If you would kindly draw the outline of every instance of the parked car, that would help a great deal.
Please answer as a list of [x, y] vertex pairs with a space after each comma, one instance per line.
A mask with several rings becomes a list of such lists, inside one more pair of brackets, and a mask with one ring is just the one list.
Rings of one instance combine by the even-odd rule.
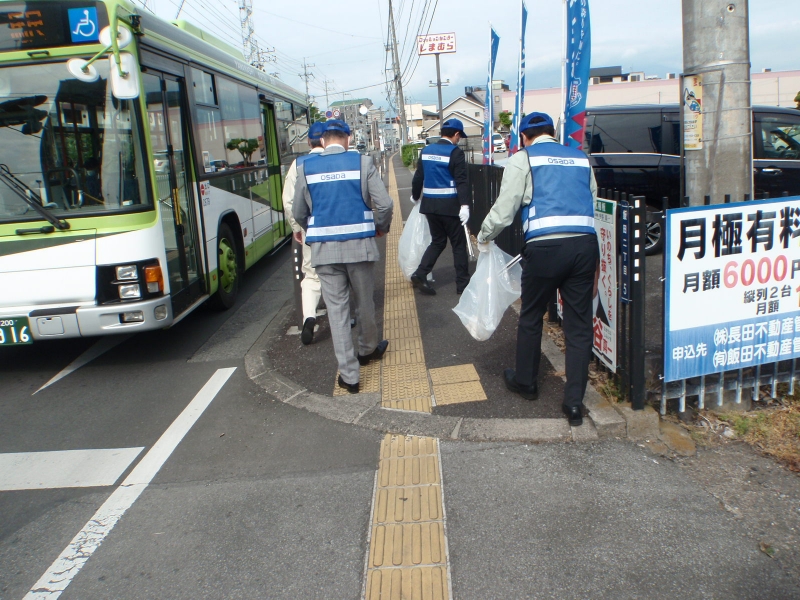
[[502, 135], [498, 133], [494, 133], [492, 136], [493, 152], [507, 152], [507, 147]]
[[[662, 197], [668, 197], [670, 208], [678, 208], [682, 194], [680, 187], [680, 113], [678, 104], [598, 107], [587, 110], [586, 128], [583, 149], [590, 157], [598, 187], [645, 197], [648, 208], [648, 231], [646, 249], [648, 254], [659, 253], [663, 244], [661, 225]], [[800, 110], [755, 105], [753, 112], [754, 189], [757, 197], [767, 193], [772, 198], [787, 192], [791, 195], [800, 194]]]

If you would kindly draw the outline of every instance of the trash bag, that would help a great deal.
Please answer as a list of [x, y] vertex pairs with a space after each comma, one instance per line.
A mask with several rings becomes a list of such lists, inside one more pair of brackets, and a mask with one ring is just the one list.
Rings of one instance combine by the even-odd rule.
[[458, 304], [453, 310], [474, 339], [481, 341], [489, 339], [499, 324], [506, 310], [521, 294], [521, 285], [522, 268], [519, 262], [509, 269], [504, 270], [512, 258], [491, 242], [489, 250], [480, 254], [475, 271], [463, 292]]
[[419, 205], [417, 204], [412, 209], [406, 222], [399, 241], [398, 250], [398, 263], [405, 277], [409, 280], [418, 267], [425, 251], [431, 242], [431, 237], [427, 218], [419, 213]]

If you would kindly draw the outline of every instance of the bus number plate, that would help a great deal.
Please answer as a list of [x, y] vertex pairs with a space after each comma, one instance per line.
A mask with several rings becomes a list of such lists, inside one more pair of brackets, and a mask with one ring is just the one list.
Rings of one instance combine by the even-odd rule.
[[28, 317], [20, 317], [8, 319], [0, 319], [0, 345], [8, 345], [29, 344], [33, 343], [33, 338], [30, 332], [30, 326]]

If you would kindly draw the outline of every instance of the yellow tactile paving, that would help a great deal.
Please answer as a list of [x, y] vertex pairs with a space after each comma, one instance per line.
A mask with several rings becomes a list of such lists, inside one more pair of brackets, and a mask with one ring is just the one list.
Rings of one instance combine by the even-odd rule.
[[[381, 391], [381, 365], [380, 361], [374, 361], [365, 366], [360, 366], [359, 371], [360, 382], [359, 393], [372, 393]], [[345, 389], [338, 386], [338, 381], [339, 373], [337, 370], [336, 378], [334, 382], [334, 387], [333, 396], [340, 396], [350, 394]]]
[[[424, 412], [431, 412], [432, 408], [430, 384], [428, 380], [416, 306], [415, 292], [400, 270], [398, 262], [398, 243], [403, 228], [397, 221], [387, 237], [384, 306], [384, 337], [389, 340], [389, 349], [383, 360], [381, 376], [382, 406], [386, 408]], [[395, 203], [396, 215], [400, 215], [400, 203], [393, 166], [390, 164], [388, 179], [388, 190]]]
[[442, 600], [449, 597], [447, 583], [447, 571], [442, 567], [421, 567], [409, 569], [377, 569], [369, 572], [366, 597], [372, 600], [394, 600], [399, 599]]
[[365, 600], [420, 600], [431, 599], [450, 600], [450, 591], [445, 518], [439, 464], [439, 450], [438, 439], [387, 434], [382, 441], [373, 508], [367, 563], [365, 590]]
[[473, 364], [466, 364], [448, 367], [438, 368], [429, 370], [431, 382], [434, 386], [447, 384], [458, 383], [473, 381], [479, 381], [480, 378]]
[[488, 400], [479, 380], [468, 382], [449, 384], [439, 386], [435, 385], [433, 387], [434, 398], [437, 406], [466, 402]]

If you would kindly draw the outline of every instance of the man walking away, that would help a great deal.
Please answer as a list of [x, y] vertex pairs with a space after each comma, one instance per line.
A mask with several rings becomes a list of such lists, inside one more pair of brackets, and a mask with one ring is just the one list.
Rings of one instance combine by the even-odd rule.
[[579, 150], [560, 145], [555, 138], [552, 118], [542, 113], [531, 113], [520, 124], [521, 139], [527, 151], [517, 153], [507, 162], [498, 198], [482, 225], [478, 238], [480, 251], [488, 250], [488, 242], [512, 222], [521, 205], [526, 244], [523, 253], [525, 260], [522, 278], [521, 303], [516, 352], [516, 369], [505, 369], [504, 376], [506, 387], [526, 399], [535, 400], [538, 395], [537, 379], [540, 361], [543, 318], [549, 301], [556, 289], [560, 290], [564, 306], [563, 326], [566, 342], [566, 376], [565, 395], [562, 407], [570, 425], [578, 426], [587, 412], [583, 403], [592, 348], [592, 300], [594, 279], [599, 253], [594, 226], [594, 201], [596, 197], [596, 182], [586, 155]]
[[468, 258], [466, 246], [467, 240], [463, 225], [469, 220], [470, 205], [465, 154], [457, 145], [461, 138], [466, 138], [462, 122], [457, 119], [449, 119], [442, 124], [441, 138], [437, 143], [426, 146], [422, 151], [412, 182], [412, 201], [416, 203], [421, 198], [420, 213], [426, 215], [432, 240], [411, 280], [414, 286], [426, 295], [435, 295], [435, 291], [426, 280], [427, 275], [431, 272], [438, 258], [446, 246], [448, 237], [452, 247], [456, 276], [456, 291], [460, 295], [469, 282]]
[[322, 141], [323, 123], [314, 122], [308, 130], [308, 144], [311, 149], [309, 154], [299, 156], [288, 169], [285, 179], [282, 196], [285, 215], [292, 229], [294, 239], [302, 245], [302, 269], [304, 277], [301, 283], [301, 295], [303, 315], [303, 323], [301, 335], [301, 340], [304, 345], [310, 345], [313, 341], [316, 319], [316, 313], [321, 294], [320, 281], [315, 270], [311, 265], [311, 248], [305, 244], [305, 233], [293, 216], [293, 205], [297, 176], [297, 168], [306, 160], [323, 152]]
[[[329, 120], [324, 123], [323, 141], [324, 153], [298, 166], [293, 212], [295, 219], [306, 234], [306, 243], [311, 245], [311, 262], [320, 279], [322, 292], [327, 308], [334, 348], [339, 367], [338, 385], [351, 393], [359, 392], [359, 365], [366, 365], [372, 360], [380, 360], [388, 347], [388, 340], [379, 341], [374, 309], [374, 264], [380, 257], [375, 237], [388, 233], [394, 206], [370, 157], [347, 151], [351, 128], [342, 120]], [[350, 288], [353, 292], [357, 312], [358, 354], [354, 351], [349, 317]]]

